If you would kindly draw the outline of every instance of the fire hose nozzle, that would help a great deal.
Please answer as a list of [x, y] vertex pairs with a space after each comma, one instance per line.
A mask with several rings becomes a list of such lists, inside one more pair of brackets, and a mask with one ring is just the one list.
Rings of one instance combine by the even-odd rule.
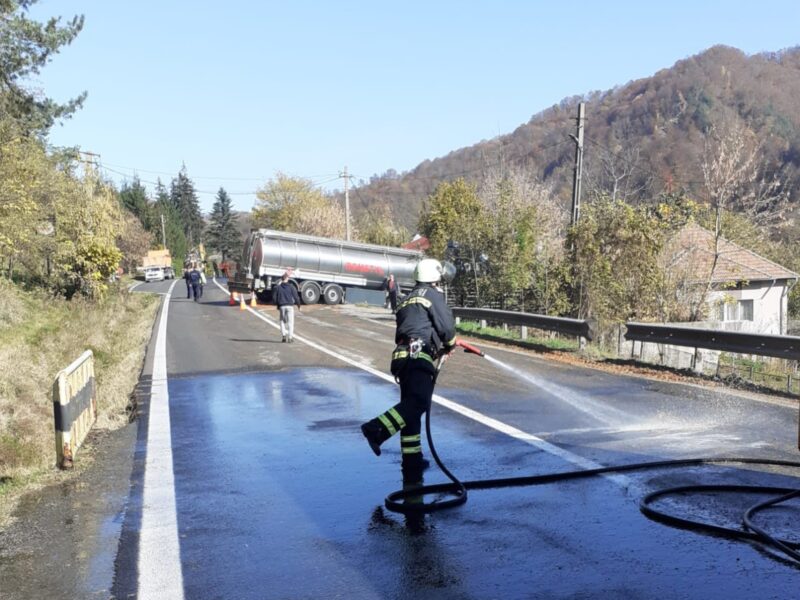
[[484, 357], [485, 356], [484, 352], [475, 346], [461, 340], [457, 338], [455, 345], [463, 348], [465, 352], [475, 354], [479, 356]]

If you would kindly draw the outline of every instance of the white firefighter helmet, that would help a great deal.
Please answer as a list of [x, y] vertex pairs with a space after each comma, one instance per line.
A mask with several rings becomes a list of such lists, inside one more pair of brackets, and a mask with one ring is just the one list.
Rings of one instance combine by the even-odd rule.
[[417, 282], [430, 283], [440, 282], [442, 274], [442, 264], [436, 259], [427, 258], [421, 260], [418, 262], [414, 271], [414, 277]]

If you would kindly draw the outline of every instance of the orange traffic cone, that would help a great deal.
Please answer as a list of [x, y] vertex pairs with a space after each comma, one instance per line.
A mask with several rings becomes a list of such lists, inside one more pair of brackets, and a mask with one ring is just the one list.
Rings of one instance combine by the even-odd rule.
[[229, 304], [230, 306], [234, 306], [236, 303], [233, 292], [231, 292], [230, 295], [229, 300]]
[[239, 294], [240, 300], [240, 310], [246, 310], [246, 305], [243, 292]]
[[253, 307], [257, 307], [257, 302], [255, 293], [254, 292], [251, 296], [250, 302], [250, 306]]

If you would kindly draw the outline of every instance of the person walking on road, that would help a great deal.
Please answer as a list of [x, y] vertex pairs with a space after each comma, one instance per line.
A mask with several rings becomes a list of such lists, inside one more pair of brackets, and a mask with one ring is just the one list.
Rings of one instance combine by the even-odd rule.
[[195, 264], [194, 264], [189, 272], [189, 281], [191, 284], [192, 292], [194, 297], [194, 301], [198, 302], [200, 297], [201, 291], [201, 275]]
[[437, 371], [435, 362], [440, 355], [450, 353], [456, 345], [455, 322], [451, 309], [447, 305], [443, 294], [438, 286], [444, 271], [441, 263], [434, 259], [423, 259], [417, 265], [415, 271], [416, 285], [397, 307], [395, 341], [397, 345], [392, 355], [391, 372], [400, 385], [400, 402], [379, 416], [361, 425], [361, 430], [373, 452], [379, 457], [381, 444], [399, 431], [402, 460], [401, 467], [404, 484], [421, 483], [423, 471], [430, 465], [423, 457], [421, 443], [421, 416], [430, 408]]
[[183, 278], [186, 283], [187, 296], [187, 300], [192, 298], [192, 289], [190, 277], [190, 265], [184, 263], [183, 274]]
[[200, 280], [199, 284], [200, 298], [203, 298], [204, 287], [207, 282], [207, 280], [204, 267], [198, 268]]
[[281, 279], [281, 283], [275, 287], [273, 292], [274, 298], [280, 314], [280, 328], [282, 336], [282, 342], [292, 343], [294, 340], [294, 305], [300, 310], [300, 298], [296, 288], [293, 284], [289, 282], [289, 276], [286, 272]]
[[387, 293], [385, 308], [391, 307], [392, 313], [396, 313], [397, 307], [398, 291], [398, 287], [393, 274], [390, 274], [384, 282], [384, 288]]

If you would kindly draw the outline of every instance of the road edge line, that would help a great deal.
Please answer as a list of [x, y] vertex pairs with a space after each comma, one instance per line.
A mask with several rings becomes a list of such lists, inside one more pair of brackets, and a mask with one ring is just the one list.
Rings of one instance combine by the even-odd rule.
[[174, 479], [166, 354], [166, 336], [169, 307], [172, 291], [177, 281], [173, 281], [164, 297], [164, 305], [156, 339], [148, 416], [148, 430], [142, 499], [142, 509], [139, 541], [137, 597], [141, 600], [167, 598], [182, 600], [184, 596]]

